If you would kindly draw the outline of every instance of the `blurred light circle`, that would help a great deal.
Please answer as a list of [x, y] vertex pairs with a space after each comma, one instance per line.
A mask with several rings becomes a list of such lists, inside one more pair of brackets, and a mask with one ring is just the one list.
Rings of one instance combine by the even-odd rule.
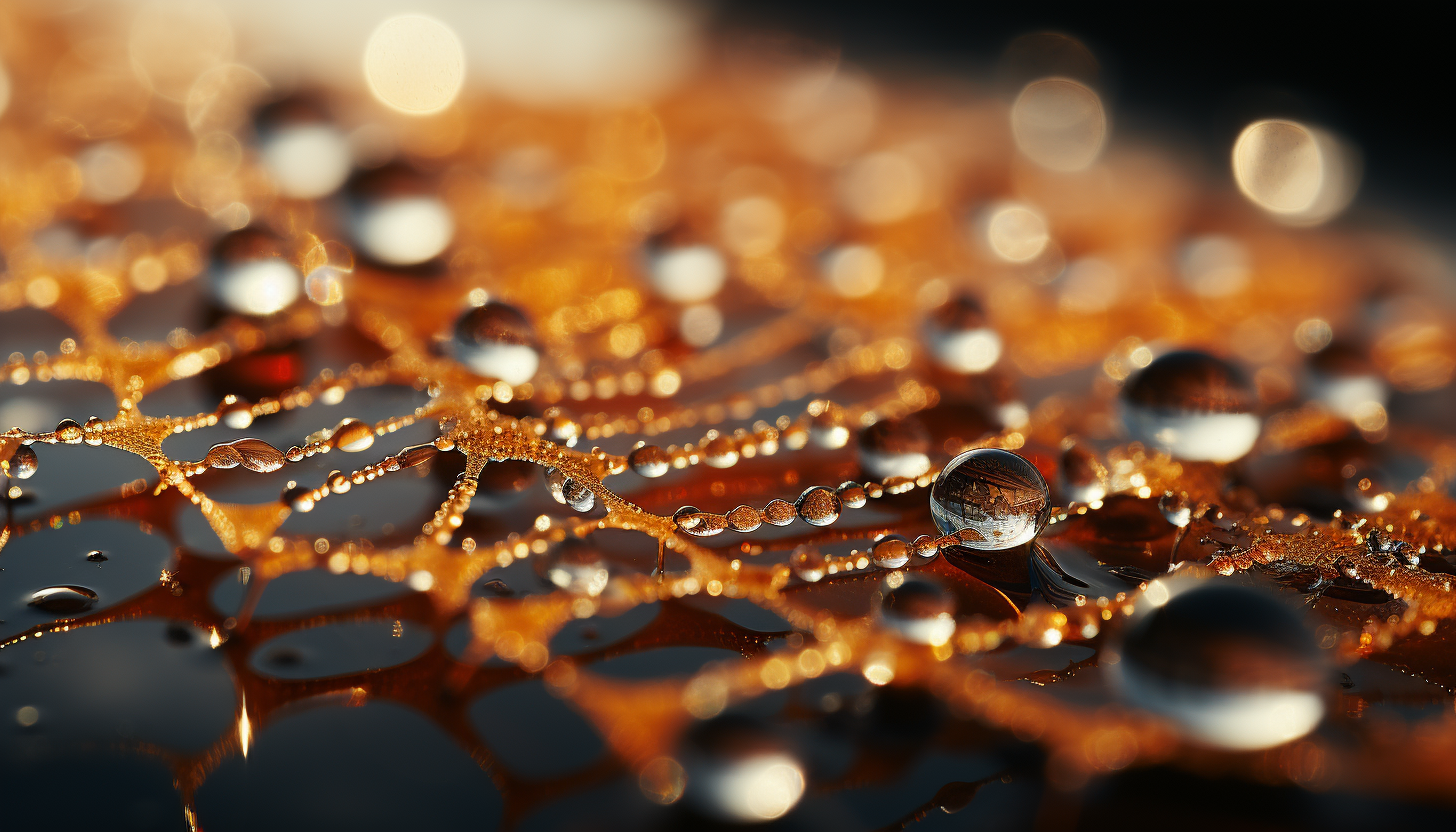
[[887, 223], [901, 220], [918, 210], [921, 206], [926, 188], [923, 174], [918, 166], [904, 154], [892, 151], [883, 151], [866, 155], [848, 165], [840, 175], [838, 185], [840, 199], [845, 208], [857, 218], [866, 223]]
[[144, 172], [144, 164], [141, 155], [127, 144], [117, 141], [108, 141], [89, 146], [77, 154], [76, 162], [82, 176], [81, 195], [89, 201], [100, 204], [116, 203], [132, 195], [141, 184]]
[[1254, 122], [1245, 128], [1235, 141], [1232, 153], [1233, 174], [1239, 189], [1251, 202], [1286, 222], [1298, 225], [1316, 225], [1333, 218], [1349, 204], [1358, 186], [1359, 166], [1355, 152], [1328, 131], [1287, 120], [1269, 119]]
[[465, 69], [464, 49], [459, 38], [451, 28], [435, 18], [417, 14], [406, 14], [390, 18], [381, 23], [370, 36], [364, 52], [364, 75], [371, 91], [379, 101], [400, 112], [421, 115], [437, 112], [447, 107], [455, 100], [463, 85]]
[[1053, 77], [1030, 82], [1019, 94], [1011, 109], [1011, 127], [1014, 140], [1021, 153], [1038, 165], [1054, 171], [1069, 172], [1081, 170], [1091, 165], [1101, 153], [1107, 137], [1107, 117], [1101, 100], [1097, 93], [1083, 84], [1067, 78]]
[[1047, 221], [1040, 213], [1029, 207], [1018, 203], [1005, 203], [992, 208], [986, 221], [985, 232], [987, 244], [995, 255], [1008, 262], [1023, 263], [1034, 259], [1044, 251], [1051, 240]]
[[260, 159], [284, 195], [299, 199], [315, 199], [334, 192], [348, 176], [351, 160], [348, 137], [334, 125], [326, 123], [303, 123], [280, 127], [264, 139], [260, 147]]

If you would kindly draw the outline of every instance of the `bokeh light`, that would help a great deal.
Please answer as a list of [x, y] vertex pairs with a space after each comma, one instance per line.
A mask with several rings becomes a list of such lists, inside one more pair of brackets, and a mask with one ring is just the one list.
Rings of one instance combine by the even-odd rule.
[[1360, 173], [1358, 156], [1348, 145], [1328, 131], [1289, 120], [1271, 119], [1257, 121], [1247, 126], [1236, 139], [1232, 153], [1233, 174], [1238, 187], [1251, 202], [1285, 222], [1298, 225], [1317, 225], [1332, 219], [1347, 207], [1358, 188]]
[[389, 18], [380, 24], [371, 35], [364, 51], [364, 73], [371, 91], [380, 102], [400, 112], [422, 115], [438, 112], [449, 106], [459, 94], [465, 79], [465, 54], [460, 39], [450, 27], [435, 18], [418, 14], [406, 14]]
[[1098, 158], [1108, 137], [1108, 120], [1100, 96], [1086, 85], [1068, 78], [1054, 77], [1031, 82], [1020, 93], [1011, 109], [1011, 128], [1017, 147], [1028, 159], [1047, 169], [1060, 172], [1072, 172], [1086, 169]]

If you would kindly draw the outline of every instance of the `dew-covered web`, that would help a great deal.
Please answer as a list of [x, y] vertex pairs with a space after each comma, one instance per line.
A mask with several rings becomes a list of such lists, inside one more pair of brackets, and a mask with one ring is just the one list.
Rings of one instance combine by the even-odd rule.
[[[129, 110], [134, 80], [111, 102], [40, 96], [46, 78], [70, 78], [72, 31], [13, 8], [0, 17], [35, 36], [16, 49], [0, 159], [5, 365], [1, 412], [31, 421], [0, 435], [8, 487], [0, 585], [22, 601], [3, 628], [5, 655], [139, 620], [162, 621], [224, 657], [236, 704], [231, 720], [202, 748], [123, 743], [170, 766], [192, 827], [207, 825], [193, 799], [214, 770], [253, 749], [270, 724], [301, 707], [396, 703], [430, 720], [495, 781], [507, 826], [559, 798], [626, 774], [652, 802], [674, 804], [732, 760], [757, 759], [755, 800], [699, 796], [704, 812], [768, 819], [791, 809], [805, 790], [803, 762], [731, 720], [776, 690], [796, 695], [774, 720], [810, 724], [847, 705], [814, 685], [830, 677], [926, 692], [960, 722], [1042, 749], [1038, 764], [995, 771], [1075, 788], [1102, 774], [1153, 764], [1327, 790], [1447, 801], [1453, 784], [1451, 543], [1456, 445], [1434, 402], [1456, 365], [1451, 311], [1428, 293], [1414, 243], [1287, 227], [1225, 187], [1207, 185], [1156, 152], [1110, 145], [1095, 92], [1032, 87], [1016, 102], [928, 92], [816, 66], [747, 61], [728, 49], [684, 87], [649, 106], [540, 110], [470, 92], [429, 124], [372, 113], [347, 89], [289, 97], [225, 66], [178, 104], [153, 91], [151, 109]], [[1298, 607], [1328, 674], [1299, 682], [1323, 701], [1323, 727], [1257, 753], [1213, 748], [1186, 723], [1103, 684], [1124, 628], [1192, 582], [1272, 587]], [[929, 501], [945, 464], [973, 448], [1015, 451], [1049, 482], [1050, 522], [1039, 543], [990, 548], [976, 528], [936, 528]], [[529, 680], [592, 728], [607, 753], [569, 774], [527, 777], [499, 758], [472, 715], [484, 697]], [[266, 144], [290, 118], [389, 133], [396, 149], [328, 196], [292, 199], [279, 188]], [[1398, 728], [1360, 716], [1380, 695], [1339, 689], [1338, 670], [1375, 663], [1424, 679], [1420, 718]], [[1253, 371], [1240, 400], [1203, 364], [1136, 399], [1124, 383], [1175, 347], [1221, 355]], [[297, 639], [307, 630], [375, 627], [394, 652], [363, 670]], [[1004, 466], [964, 486], [998, 520], [1046, 507]], [[1037, 132], [1036, 111], [1074, 93], [1096, 107], [1095, 146]], [[454, 223], [440, 251], [370, 237], [434, 214], [395, 213], [430, 202]], [[145, 173], [121, 199], [97, 190], [94, 146], [139, 157]], [[50, 580], [45, 560], [67, 558], [143, 579]], [[953, 782], [899, 814], [964, 807], [982, 784]], [[273, 608], [265, 589], [284, 580], [321, 589], [324, 605]], [[811, 795], [857, 787], [860, 757], [845, 774], [807, 783]], [[1329, 387], [1354, 376], [1382, 391], [1352, 405]], [[1359, 342], [1349, 363], [1328, 359], [1333, 333]], [[112, 547], [65, 534], [103, 523]], [[1252, 425], [1253, 452], [1219, 458]], [[1386, 306], [1365, 322], [1360, 300], [1380, 296]], [[16, 719], [44, 728], [43, 701]]]

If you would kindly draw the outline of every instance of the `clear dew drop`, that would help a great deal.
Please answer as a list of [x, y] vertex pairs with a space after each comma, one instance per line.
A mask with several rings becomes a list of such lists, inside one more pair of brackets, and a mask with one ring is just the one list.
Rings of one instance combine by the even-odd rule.
[[103, 563], [110, 559], [101, 550], [90, 550], [86, 556], [86, 560], [93, 563]]
[[805, 582], [813, 583], [822, 579], [827, 573], [827, 562], [825, 557], [818, 547], [812, 544], [801, 544], [790, 553], [789, 560], [790, 567], [795, 575]]
[[776, 526], [784, 526], [793, 522], [798, 516], [794, 505], [778, 498], [769, 502], [763, 510], [763, 515], [766, 522]]
[[745, 533], [754, 531], [762, 525], [763, 520], [759, 511], [747, 505], [740, 505], [726, 515], [729, 527], [738, 532]]
[[902, 575], [903, 580], [893, 587], [889, 581], [884, 586], [878, 611], [879, 620], [899, 637], [910, 642], [929, 645], [943, 645], [954, 635], [956, 602], [954, 596], [936, 580], [916, 574]]
[[1313, 636], [1299, 616], [1270, 592], [1225, 582], [1165, 579], [1150, 586], [1149, 595], [1166, 601], [1160, 605], [1149, 604], [1131, 619], [1118, 644], [1112, 647], [1119, 659], [1110, 669], [1115, 687], [1128, 702], [1171, 720], [1191, 739], [1209, 745], [1233, 750], [1256, 750], [1282, 744], [1305, 735], [1320, 722], [1325, 710], [1320, 690], [1328, 669]]
[[634, 449], [628, 454], [628, 464], [638, 475], [649, 478], [656, 478], [664, 475], [671, 469], [671, 456], [659, 446], [647, 444]]
[[1130, 437], [1179, 459], [1194, 461], [1230, 462], [1249, 453], [1258, 438], [1262, 423], [1255, 410], [1259, 399], [1253, 385], [1237, 367], [1204, 352], [1180, 351], [1159, 356], [1127, 384], [1122, 391], [1122, 419]]
[[99, 417], [93, 415], [87, 421], [83, 427], [84, 434], [83, 439], [84, 443], [90, 446], [96, 447], [102, 445], [104, 441], [101, 431], [103, 427], [104, 423]]
[[84, 431], [80, 424], [70, 419], [63, 419], [56, 427], [54, 433], [56, 440], [66, 444], [80, 444], [84, 439]]
[[1180, 528], [1186, 528], [1191, 521], [1193, 508], [1185, 494], [1170, 492], [1164, 493], [1159, 499], [1158, 506], [1161, 513], [1170, 524]]
[[566, 416], [560, 414], [551, 417], [548, 426], [547, 435], [552, 441], [570, 448], [575, 447], [580, 440], [582, 432], [581, 425]]
[[346, 217], [352, 238], [358, 250], [367, 257], [385, 266], [404, 267], [426, 263], [444, 252], [454, 237], [454, 219], [447, 206], [437, 195], [438, 189], [428, 178], [405, 165], [394, 163], [356, 174], [345, 188], [348, 196]]
[[874, 542], [871, 552], [871, 556], [875, 565], [883, 569], [898, 569], [905, 566], [909, 562], [912, 552], [912, 545], [905, 537], [895, 534], [885, 534], [877, 537]]
[[551, 468], [546, 470], [546, 480], [549, 492], [556, 501], [579, 512], [588, 512], [595, 506], [595, 494], [585, 486], [564, 474], [559, 469]]
[[961, 545], [980, 550], [1000, 550], [1022, 545], [1041, 533], [1049, 518], [1051, 505], [1048, 485], [1036, 467], [1017, 454], [997, 449], [977, 449], [960, 454], [942, 470], [931, 489], [930, 508], [936, 527], [945, 535], [960, 533]]
[[400, 469], [412, 468], [426, 463], [435, 458], [441, 451], [432, 443], [423, 443], [402, 448], [394, 457], [398, 461]]
[[98, 600], [97, 593], [89, 588], [73, 585], [58, 585], [37, 590], [30, 597], [28, 605], [49, 613], [64, 614], [73, 614], [83, 612], [91, 608]]
[[548, 583], [573, 594], [594, 597], [600, 595], [609, 583], [610, 571], [603, 553], [593, 543], [577, 538], [567, 538], [549, 549], [537, 562], [537, 570]]
[[859, 436], [859, 461], [865, 473], [876, 479], [895, 477], [915, 478], [930, 470], [931, 436], [919, 419], [908, 417], [900, 420], [883, 420], [864, 429]]
[[296, 301], [302, 293], [302, 277], [288, 258], [283, 240], [270, 232], [259, 228], [247, 227], [224, 235], [214, 246], [207, 276], [207, 285], [215, 301], [224, 309], [243, 315], [264, 316], [279, 312]]
[[649, 254], [648, 276], [653, 289], [664, 299], [678, 303], [695, 303], [709, 299], [719, 292], [727, 277], [727, 265], [721, 253], [711, 246], [701, 244], [666, 248]]
[[476, 374], [498, 379], [510, 385], [521, 385], [531, 380], [539, 369], [540, 355], [530, 321], [516, 308], [497, 301], [490, 301], [466, 310], [457, 321], [450, 344], [454, 356]]
[[727, 518], [708, 512], [703, 511], [694, 506], [684, 506], [676, 511], [673, 516], [675, 525], [681, 531], [699, 537], [706, 537], [718, 535], [729, 528], [730, 523]]
[[336, 449], [351, 453], [364, 451], [373, 446], [375, 439], [375, 434], [371, 425], [354, 418], [345, 418], [336, 425], [331, 432], [329, 440], [330, 446]]
[[841, 511], [841, 502], [833, 490], [820, 486], [812, 486], [804, 491], [795, 503], [795, 508], [800, 518], [810, 525], [825, 526], [832, 524], [839, 518]]
[[316, 504], [313, 489], [302, 486], [290, 480], [281, 495], [281, 501], [295, 512], [304, 513], [312, 511]]
[[27, 445], [19, 445], [12, 454], [7, 464], [9, 476], [19, 479], [27, 479], [31, 477], [37, 472], [39, 462], [38, 457], [34, 449]]
[[850, 429], [844, 424], [840, 415], [837, 411], [827, 409], [812, 417], [809, 428], [808, 437], [816, 446], [826, 449], [836, 449], [846, 447], [851, 437]]

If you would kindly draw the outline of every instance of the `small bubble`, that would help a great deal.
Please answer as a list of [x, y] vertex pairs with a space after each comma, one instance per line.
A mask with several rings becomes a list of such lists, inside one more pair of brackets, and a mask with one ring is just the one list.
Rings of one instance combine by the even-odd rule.
[[86, 556], [86, 560], [93, 563], [102, 563], [108, 561], [109, 559], [101, 550], [90, 550]]

